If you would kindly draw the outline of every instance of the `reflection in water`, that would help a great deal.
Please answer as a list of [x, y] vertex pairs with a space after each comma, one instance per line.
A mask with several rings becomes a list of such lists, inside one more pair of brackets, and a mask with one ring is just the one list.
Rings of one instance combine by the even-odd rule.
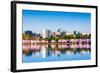
[[91, 48], [90, 44], [65, 44], [67, 45], [63, 44], [61, 45], [55, 44], [57, 45], [53, 45], [47, 44], [49, 45], [29, 45], [31, 46], [25, 45], [23, 47], [23, 62], [36, 62], [51, 61], [56, 61], [71, 60], [85, 60], [90, 59], [91, 55], [90, 56], [91, 49], [89, 48]]

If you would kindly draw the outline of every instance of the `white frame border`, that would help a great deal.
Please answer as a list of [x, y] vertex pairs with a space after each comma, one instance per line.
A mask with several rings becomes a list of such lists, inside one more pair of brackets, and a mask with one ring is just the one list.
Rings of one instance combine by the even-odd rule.
[[[25, 4], [18, 4], [16, 5], [17, 9], [16, 12], [17, 12], [16, 16], [17, 20], [16, 22], [17, 30], [16, 30], [17, 32], [16, 37], [17, 41], [16, 46], [17, 44], [16, 50], [16, 54], [17, 62], [16, 60], [17, 64], [16, 62], [17, 68], [17, 70], [26, 69], [33, 69], [46, 68], [61, 67], [67, 67], [80, 66], [91, 65], [95, 65], [96, 61], [95, 59], [96, 55], [96, 44], [93, 43], [96, 43], [96, 35], [95, 37], [96, 33], [96, 24], [95, 26], [96, 20], [95, 22], [96, 16], [96, 9], [80, 7], [75, 7], [59, 6], [54, 6], [50, 5], [52, 6], [48, 5], [50, 6], [46, 5], [38, 5], [34, 4], [36, 5], [32, 4], [33, 5]], [[55, 62], [51, 62], [47, 63], [49, 62], [35, 63], [37, 62], [33, 63], [28, 63], [22, 64], [22, 49], [19, 48], [22, 48], [22, 9], [35, 10], [45, 10], [54, 11], [58, 11], [69, 12], [67, 11], [72, 12], [78, 12], [91, 13], [91, 33], [92, 31], [91, 36], [92, 34], [91, 38], [92, 36], [91, 40], [92, 40], [91, 44], [93, 48], [92, 50], [91, 48], [91, 54], [92, 52], [91, 56], [91, 60], [77, 61], [65, 61]]]

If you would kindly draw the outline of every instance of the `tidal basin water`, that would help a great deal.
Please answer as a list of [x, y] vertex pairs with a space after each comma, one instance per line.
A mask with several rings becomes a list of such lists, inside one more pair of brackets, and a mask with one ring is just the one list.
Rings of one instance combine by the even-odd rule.
[[[83, 60], [87, 60], [91, 59], [91, 46], [88, 44], [64, 44], [60, 45], [56, 44], [58, 45], [24, 45], [23, 48], [24, 48], [23, 51], [23, 55], [22, 59], [23, 63], [38, 62], [44, 62], [59, 61], [68, 61]], [[29, 48], [30, 47], [32, 48]]]

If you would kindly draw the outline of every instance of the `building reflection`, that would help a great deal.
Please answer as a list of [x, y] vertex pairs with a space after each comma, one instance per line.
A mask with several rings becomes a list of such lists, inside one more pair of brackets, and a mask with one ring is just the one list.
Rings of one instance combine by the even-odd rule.
[[91, 51], [90, 47], [91, 49], [91, 45], [89, 44], [65, 44], [59, 45], [57, 44], [53, 45], [49, 44], [47, 45], [31, 45], [30, 47], [28, 46], [27, 48], [27, 45], [24, 45], [23, 48], [23, 54], [27, 56], [35, 55], [33, 56], [37, 55], [41, 55], [42, 58], [51, 57], [52, 56], [61, 57], [63, 55], [67, 55], [74, 54], [74, 55], [78, 54], [82, 55], [86, 53], [90, 53]]

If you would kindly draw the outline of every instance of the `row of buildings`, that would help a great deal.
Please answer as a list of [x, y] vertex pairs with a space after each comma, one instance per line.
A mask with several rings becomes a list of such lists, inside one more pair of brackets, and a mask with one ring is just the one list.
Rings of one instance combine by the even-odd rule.
[[[77, 31], [70, 32], [64, 31], [60, 28], [58, 29], [56, 30], [58, 31], [52, 32], [52, 31], [48, 29], [44, 29], [43, 28], [42, 33], [34, 33], [31, 31], [25, 31], [25, 34], [30, 34], [30, 35], [39, 37], [46, 38], [54, 37], [66, 35], [75, 35], [81, 33]], [[89, 35], [91, 33], [82, 33], [82, 35]]]

